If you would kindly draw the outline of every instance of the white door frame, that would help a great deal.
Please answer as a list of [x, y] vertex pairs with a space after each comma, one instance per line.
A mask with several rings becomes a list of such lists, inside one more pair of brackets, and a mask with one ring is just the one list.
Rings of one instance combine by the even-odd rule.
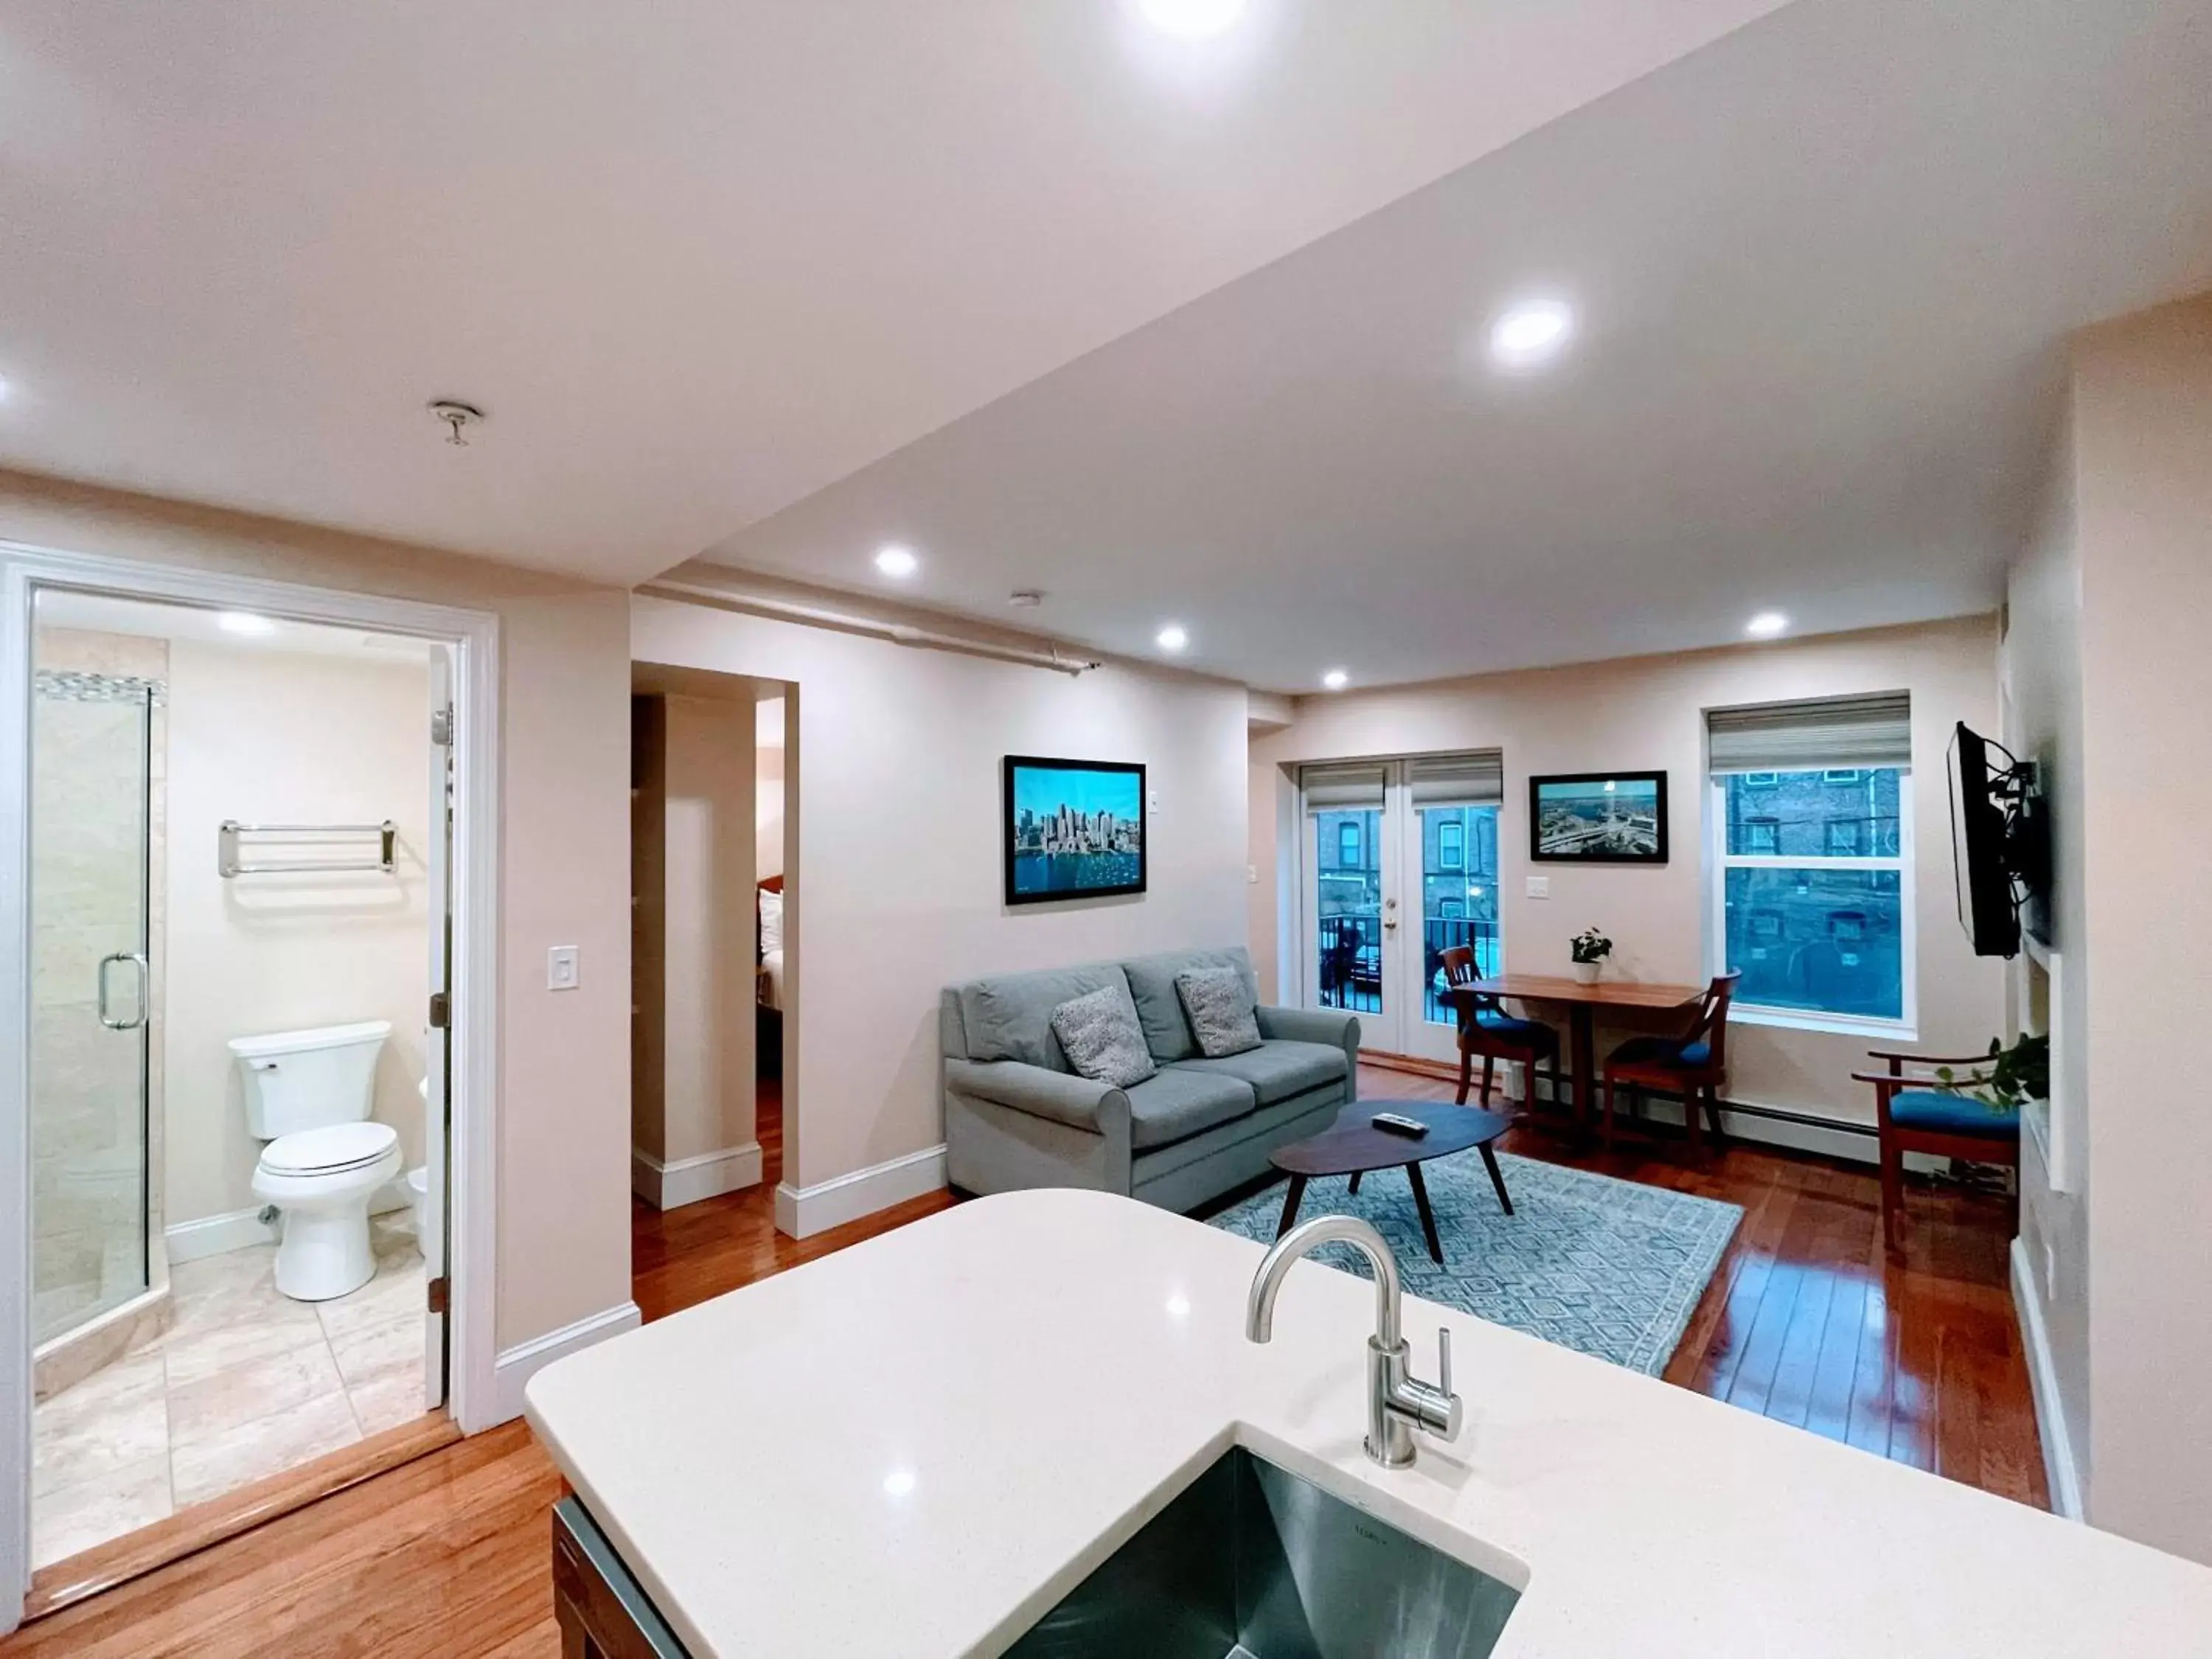
[[28, 811], [33, 594], [43, 586], [254, 612], [439, 640], [455, 648], [453, 1033], [449, 1341], [453, 1360], [449, 1411], [465, 1433], [489, 1425], [496, 1414], [495, 1364], [498, 946], [499, 622], [491, 613], [223, 573], [85, 555], [0, 540], [0, 1635], [16, 1627], [30, 1576], [32, 1373], [28, 1004], [29, 994]]

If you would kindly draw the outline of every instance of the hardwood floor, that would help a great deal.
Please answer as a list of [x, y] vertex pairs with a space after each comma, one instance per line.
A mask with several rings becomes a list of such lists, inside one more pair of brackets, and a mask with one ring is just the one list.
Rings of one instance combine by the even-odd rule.
[[[1518, 1127], [1498, 1144], [1504, 1151], [1738, 1203], [1747, 1213], [1664, 1375], [1667, 1381], [1863, 1449], [2045, 1509], [2050, 1504], [2028, 1378], [2009, 1289], [2008, 1251], [2014, 1229], [2011, 1199], [1917, 1183], [1908, 1188], [1909, 1231], [1904, 1262], [1892, 1264], [1881, 1244], [1879, 1182], [1872, 1168], [1774, 1152], [1735, 1141], [1696, 1162], [1666, 1130], [1647, 1144], [1627, 1141], [1609, 1155], [1585, 1149], [1550, 1128]], [[1362, 1097], [1450, 1100], [1454, 1085], [1437, 1079], [1363, 1066]]]
[[[1673, 1143], [1584, 1154], [1551, 1132], [1521, 1127], [1499, 1144], [1507, 1150], [1741, 1203], [1747, 1216], [1666, 1375], [1669, 1382], [2032, 1504], [2047, 1504], [2026, 1371], [2007, 1287], [2008, 1200], [1914, 1188], [1907, 1261], [1892, 1267], [1880, 1247], [1878, 1188], [1872, 1171], [1735, 1145], [1693, 1165]], [[520, 1424], [456, 1444], [29, 1626], [0, 1644], [0, 1659], [213, 1659], [439, 1654], [465, 1659], [557, 1659], [561, 1642], [552, 1620], [546, 1513], [562, 1483]], [[633, 1215], [635, 1295], [649, 1320], [907, 1223], [952, 1201], [937, 1194], [803, 1243], [775, 1233], [772, 1192], [781, 1172], [781, 1115], [764, 1100], [761, 1131], [769, 1176], [758, 1188], [663, 1215], [640, 1206]], [[1429, 1078], [1363, 1067], [1362, 1095], [1449, 1100], [1451, 1085]]]

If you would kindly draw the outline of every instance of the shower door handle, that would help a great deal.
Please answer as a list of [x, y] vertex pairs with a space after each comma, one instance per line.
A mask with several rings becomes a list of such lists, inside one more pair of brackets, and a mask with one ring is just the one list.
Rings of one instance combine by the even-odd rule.
[[[97, 995], [98, 1016], [102, 1025], [112, 1030], [131, 1030], [144, 1025], [148, 1014], [149, 963], [144, 954], [118, 951], [101, 958], [97, 972]], [[137, 982], [134, 1011], [128, 1018], [115, 1018], [111, 1013], [109, 969], [117, 963], [129, 963], [136, 969]]]

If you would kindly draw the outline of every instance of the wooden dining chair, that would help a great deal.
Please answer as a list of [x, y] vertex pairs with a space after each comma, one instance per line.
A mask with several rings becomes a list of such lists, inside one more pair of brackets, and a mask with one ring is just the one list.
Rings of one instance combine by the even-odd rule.
[[1694, 1147], [1702, 1144], [1698, 1110], [1701, 1103], [1710, 1116], [1716, 1139], [1725, 1138], [1719, 1114], [1719, 1092], [1727, 1082], [1726, 1048], [1728, 1012], [1741, 973], [1730, 972], [1715, 977], [1699, 1000], [1691, 1026], [1679, 1036], [1643, 1036], [1623, 1042], [1607, 1056], [1602, 1069], [1603, 1143], [1609, 1147], [1613, 1134], [1616, 1088], [1625, 1087], [1639, 1095], [1649, 1092], [1679, 1094], [1683, 1101], [1688, 1139]]
[[[2017, 1108], [1999, 1108], [1962, 1092], [1989, 1082], [1992, 1056], [1943, 1057], [1869, 1050], [1869, 1060], [1885, 1063], [1886, 1070], [1852, 1073], [1854, 1079], [1875, 1088], [1885, 1242], [1890, 1253], [1901, 1254], [1904, 1248], [1903, 1155], [1909, 1152], [2018, 1168], [2020, 1161], [2020, 1114]], [[1905, 1066], [1980, 1068], [1946, 1078], [1909, 1074]]]
[[1524, 1066], [1525, 1091], [1533, 1102], [1536, 1064], [1547, 1062], [1554, 1103], [1564, 1100], [1559, 1070], [1560, 1044], [1557, 1030], [1543, 1022], [1517, 1018], [1507, 1012], [1498, 997], [1467, 989], [1479, 980], [1473, 951], [1467, 947], [1448, 947], [1441, 953], [1448, 996], [1457, 1017], [1460, 1064], [1456, 1103], [1466, 1104], [1472, 1087], [1474, 1058], [1480, 1054], [1483, 1061], [1480, 1104], [1487, 1109], [1496, 1066], [1500, 1060]]

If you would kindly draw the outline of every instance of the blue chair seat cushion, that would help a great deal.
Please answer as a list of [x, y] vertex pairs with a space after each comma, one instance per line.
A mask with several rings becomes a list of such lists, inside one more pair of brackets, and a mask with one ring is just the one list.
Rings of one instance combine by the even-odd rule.
[[1608, 1057], [1607, 1066], [1651, 1066], [1686, 1071], [1703, 1070], [1711, 1065], [1711, 1045], [1704, 1040], [1687, 1043], [1674, 1038], [1648, 1036], [1629, 1039], [1618, 1046]]
[[1540, 1052], [1551, 1052], [1558, 1047], [1557, 1030], [1543, 1022], [1516, 1018], [1487, 1008], [1478, 1012], [1474, 1021], [1477, 1036], [1505, 1044]]
[[1997, 1108], [1966, 1096], [1929, 1091], [1906, 1091], [1893, 1096], [1891, 1104], [1891, 1120], [1902, 1128], [1991, 1139], [2017, 1139], [2021, 1127], [2017, 1108]]

